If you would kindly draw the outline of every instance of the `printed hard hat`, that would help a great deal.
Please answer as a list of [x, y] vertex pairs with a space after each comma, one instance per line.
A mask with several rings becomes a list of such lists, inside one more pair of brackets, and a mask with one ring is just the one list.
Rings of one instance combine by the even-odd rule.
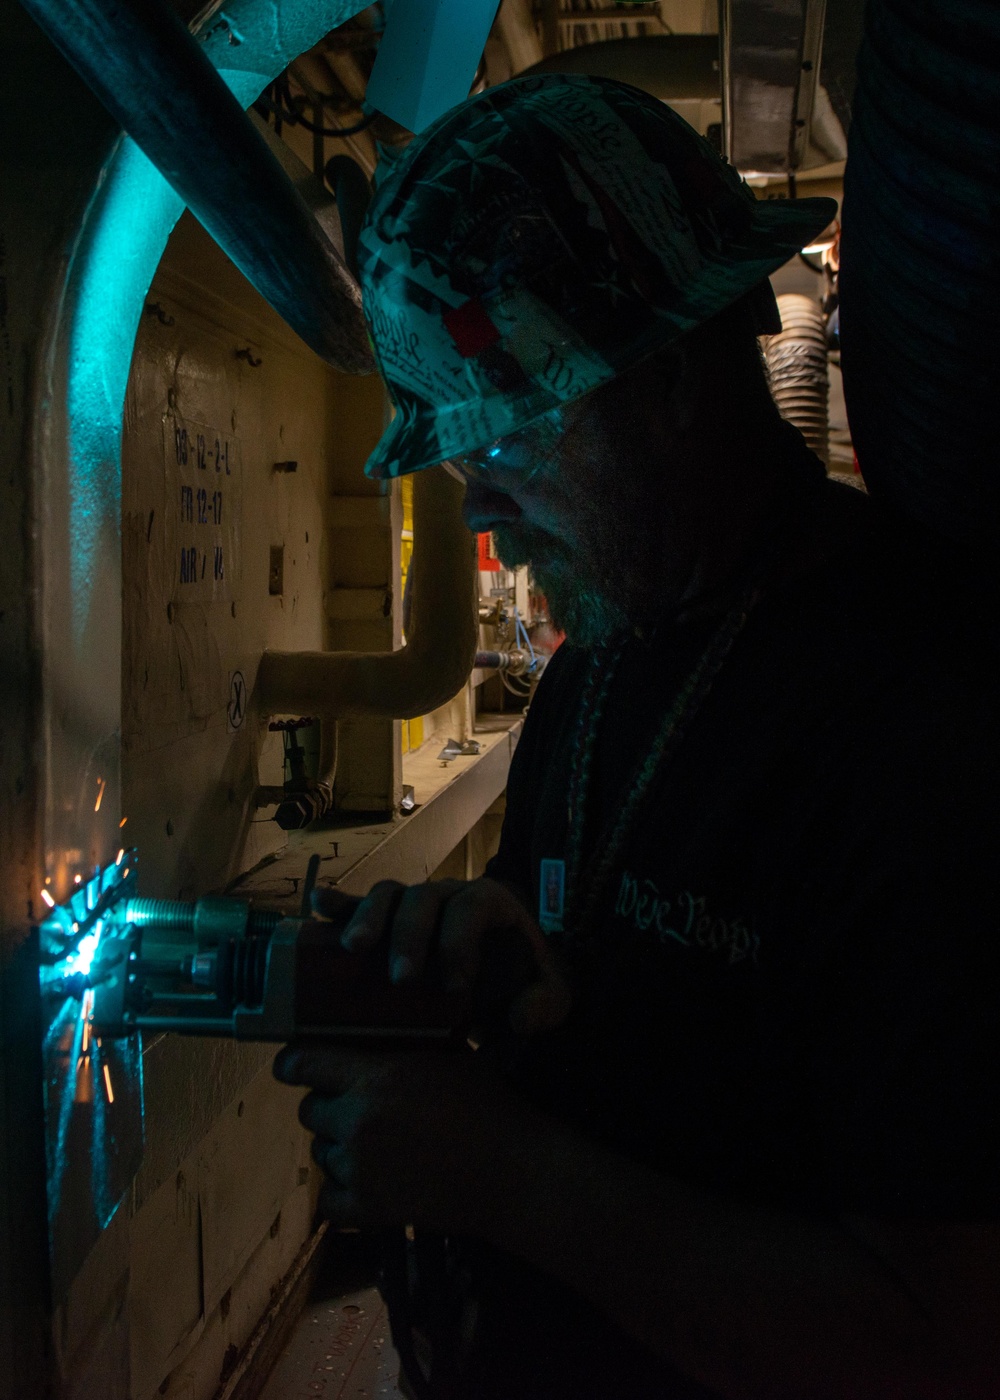
[[662, 102], [624, 83], [575, 75], [547, 74], [517, 78], [484, 91], [446, 114], [413, 141], [385, 175], [374, 196], [359, 240], [359, 266], [364, 306], [377, 358], [397, 413], [365, 466], [369, 477], [400, 476], [479, 449], [559, 406], [579, 398], [744, 296], [821, 232], [837, 211], [829, 199], [758, 201], [739, 177], [687, 123]]

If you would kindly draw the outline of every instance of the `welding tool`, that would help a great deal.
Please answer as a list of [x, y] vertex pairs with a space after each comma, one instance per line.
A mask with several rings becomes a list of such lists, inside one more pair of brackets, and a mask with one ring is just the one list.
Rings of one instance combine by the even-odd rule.
[[[50, 915], [40, 927], [43, 989], [50, 995], [83, 1001], [84, 1036], [107, 1048], [107, 1039], [161, 1031], [247, 1040], [285, 1042], [307, 1038], [371, 1047], [476, 1046], [483, 1039], [500, 1048], [510, 1034], [506, 1007], [536, 973], [533, 953], [518, 940], [490, 949], [480, 981], [490, 996], [447, 993], [431, 979], [398, 987], [390, 984], [384, 945], [362, 953], [345, 950], [340, 938], [359, 900], [346, 899], [340, 920], [316, 919], [310, 911], [320, 856], [310, 858], [297, 916], [230, 897], [210, 897], [191, 902], [141, 898], [137, 890], [137, 853], [132, 849], [77, 887], [62, 905], [49, 896]], [[382, 1239], [382, 1279], [392, 1310], [394, 1335], [415, 1395], [434, 1400], [452, 1392], [422, 1370], [413, 1341], [426, 1287], [453, 1273], [456, 1258], [451, 1240], [402, 1232]], [[443, 1317], [434, 1334], [434, 1358], [458, 1355], [462, 1345], [448, 1330], [450, 1319]], [[81, 1057], [74, 1080], [74, 1101], [94, 1088]]]
[[[73, 906], [56, 907], [42, 928], [43, 939], [65, 953], [50, 987], [60, 995], [92, 996], [92, 1033], [110, 1037], [157, 1031], [275, 1042], [306, 1038], [370, 1045], [462, 1044], [490, 1012], [467, 996], [444, 992], [428, 980], [397, 987], [389, 982], [384, 947], [361, 953], [345, 950], [340, 939], [353, 905], [339, 922], [312, 917], [309, 906], [319, 858], [311, 859], [299, 915], [291, 917], [232, 897], [203, 898], [194, 903], [137, 897], [134, 885], [136, 857], [131, 851], [125, 878], [100, 891], [100, 918], [87, 926], [100, 935], [84, 967], [76, 950], [66, 948], [66, 929], [83, 927]], [[495, 997], [496, 1010], [517, 992], [507, 976], [503, 994]], [[531, 975], [532, 964], [526, 947], [521, 987]]]

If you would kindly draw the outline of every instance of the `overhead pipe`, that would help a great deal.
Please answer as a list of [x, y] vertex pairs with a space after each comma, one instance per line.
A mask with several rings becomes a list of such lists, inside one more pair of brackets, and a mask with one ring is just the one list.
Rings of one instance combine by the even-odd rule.
[[297, 713], [336, 719], [364, 715], [403, 719], [419, 717], [446, 703], [460, 691], [472, 670], [478, 635], [478, 605], [473, 541], [461, 515], [464, 487], [438, 467], [414, 475], [414, 546], [410, 569], [412, 580], [410, 619], [406, 644], [398, 650], [380, 653], [336, 652], [265, 652], [258, 670], [253, 705], [261, 716]]
[[996, 468], [997, 327], [1000, 316], [1000, 259], [996, 253], [1000, 212], [1000, 8], [991, 0], [870, 0], [860, 58], [846, 173], [840, 273], [840, 331], [846, 405], [861, 471], [872, 495], [956, 541], [994, 570], [1000, 519], [1000, 473]]
[[194, 36], [163, 0], [22, 0], [26, 9], [261, 295], [320, 357], [342, 371], [367, 374], [374, 368], [357, 283]]
[[358, 241], [365, 214], [372, 195], [370, 182], [361, 167], [349, 156], [341, 154], [330, 157], [324, 168], [324, 181], [334, 195], [339, 216], [345, 261], [353, 276], [358, 277]]

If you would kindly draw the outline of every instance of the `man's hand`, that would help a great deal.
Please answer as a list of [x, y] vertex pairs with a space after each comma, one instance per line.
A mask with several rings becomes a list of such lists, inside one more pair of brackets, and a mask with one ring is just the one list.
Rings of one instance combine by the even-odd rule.
[[448, 993], [469, 996], [478, 1006], [507, 1006], [511, 1028], [518, 1034], [529, 1034], [558, 1026], [569, 1011], [570, 993], [541, 930], [512, 891], [498, 881], [484, 878], [468, 882], [448, 880], [407, 887], [395, 881], [380, 882], [361, 902], [332, 888], [318, 888], [313, 895], [314, 910], [322, 917], [348, 920], [340, 938], [348, 951], [365, 952], [385, 944], [388, 980], [399, 987], [429, 976]]
[[489, 1234], [509, 1195], [507, 1168], [534, 1122], [534, 1116], [507, 1088], [480, 1056], [470, 1051], [357, 1052], [319, 1045], [285, 1047], [275, 1059], [275, 1076], [287, 1084], [310, 1086], [313, 1091], [302, 1100], [299, 1119], [315, 1136], [311, 1151], [328, 1179], [320, 1198], [320, 1208], [336, 1225], [377, 1229], [410, 1224], [434, 1231]]
[[[320, 1206], [335, 1223], [373, 1228], [412, 1223], [428, 1229], [488, 1234], [508, 1196], [506, 1167], [519, 1152], [533, 1114], [509, 1090], [483, 1056], [467, 1051], [360, 1052], [320, 1044], [286, 1048], [275, 1060], [275, 1075], [284, 1082], [311, 1087], [300, 1108], [302, 1124], [314, 1134], [313, 1155], [328, 1178]], [[499, 1011], [517, 1034], [532, 1034], [558, 1025], [567, 1015], [571, 997], [541, 930], [512, 891], [497, 881], [482, 879], [470, 882], [445, 881], [410, 887], [384, 881], [360, 901], [329, 887], [314, 891], [315, 913], [345, 924], [340, 939], [346, 950], [360, 954], [384, 948], [388, 981], [399, 987], [429, 979], [449, 993], [466, 999], [486, 1020]]]

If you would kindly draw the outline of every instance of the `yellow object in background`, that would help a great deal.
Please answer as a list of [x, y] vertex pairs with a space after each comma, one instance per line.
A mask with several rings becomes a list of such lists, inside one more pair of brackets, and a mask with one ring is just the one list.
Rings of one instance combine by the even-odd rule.
[[417, 717], [407, 721], [402, 721], [402, 750], [404, 754], [418, 748], [424, 741], [424, 717]]
[[[401, 485], [403, 520], [401, 542], [401, 596], [405, 597], [406, 582], [413, 549], [413, 477], [408, 475], [401, 478]], [[418, 748], [424, 741], [424, 721], [422, 717], [402, 721], [402, 750], [404, 754]]]

